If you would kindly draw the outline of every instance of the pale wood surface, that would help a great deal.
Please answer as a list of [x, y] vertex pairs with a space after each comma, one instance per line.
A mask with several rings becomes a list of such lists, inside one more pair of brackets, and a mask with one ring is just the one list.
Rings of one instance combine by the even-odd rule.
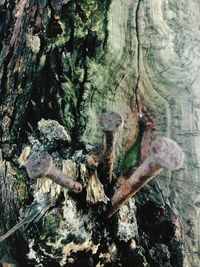
[[[72, 148], [92, 147], [98, 143], [101, 137], [101, 133], [96, 125], [97, 116], [103, 111], [108, 110], [116, 111], [123, 115], [125, 122], [125, 126], [118, 136], [115, 167], [116, 173], [120, 174], [120, 165], [126, 151], [130, 149], [137, 139], [139, 127], [138, 120], [139, 107], [136, 105], [142, 101], [149, 113], [155, 117], [156, 123], [155, 135], [167, 136], [178, 142], [185, 152], [186, 158], [183, 169], [174, 173], [165, 172], [156, 179], [157, 184], [168, 204], [178, 216], [182, 229], [182, 235], [184, 240], [185, 260], [184, 267], [200, 267], [200, 222], [200, 184], [199, 180], [200, 142], [200, 76], [199, 72], [200, 60], [200, 4], [198, 0], [187, 1], [183, 0], [127, 0], [99, 1], [87, 0], [87, 4], [75, 1], [31, 1], [19, 0], [16, 5], [6, 5], [6, 1], [0, 1], [0, 6], [2, 13], [2, 23], [0, 30], [2, 37], [0, 49], [0, 96], [1, 138], [3, 158], [16, 164], [22, 148], [28, 143], [26, 138], [32, 134], [37, 127], [37, 123], [41, 118], [58, 120], [67, 130], [72, 137]], [[19, 171], [20, 175], [27, 179], [24, 172]], [[88, 247], [93, 245], [86, 242], [84, 246]], [[69, 198], [64, 201], [70, 203]], [[4, 226], [0, 228], [5, 232]]]

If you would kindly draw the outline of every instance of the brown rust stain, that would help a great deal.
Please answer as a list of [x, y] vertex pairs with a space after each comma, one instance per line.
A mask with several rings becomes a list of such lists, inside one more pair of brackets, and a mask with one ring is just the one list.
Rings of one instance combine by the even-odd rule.
[[154, 132], [156, 128], [156, 123], [155, 119], [150, 112], [149, 113], [144, 105], [140, 102], [139, 105], [140, 108], [138, 109], [140, 110], [138, 116], [139, 124], [141, 132], [141, 136], [140, 153], [140, 163], [142, 162], [148, 157], [149, 153], [149, 149], [152, 142]]

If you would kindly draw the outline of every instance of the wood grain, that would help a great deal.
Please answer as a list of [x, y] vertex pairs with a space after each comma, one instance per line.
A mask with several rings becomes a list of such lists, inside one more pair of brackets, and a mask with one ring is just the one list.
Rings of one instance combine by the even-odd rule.
[[186, 157], [184, 168], [180, 171], [171, 174], [167, 173], [158, 180], [159, 187], [169, 199], [171, 204], [181, 221], [183, 228], [183, 233], [186, 256], [185, 266], [198, 266], [200, 260], [199, 255], [200, 223], [199, 225], [200, 212], [199, 205], [200, 201], [199, 190], [199, 165], [200, 153], [199, 146], [200, 142], [199, 121], [199, 117], [200, 113], [199, 108], [200, 98], [199, 83], [200, 79], [199, 70], [200, 65], [199, 34], [199, 21], [200, 7], [198, 1], [158, 1], [154, 0], [150, 3], [147, 1], [141, 1], [138, 15], [138, 32], [140, 47], [140, 80], [138, 92], [144, 102], [156, 117], [157, 126], [155, 135], [162, 135], [170, 137], [179, 143], [182, 147], [185, 153]]
[[[135, 143], [140, 131], [138, 121], [139, 104], [141, 101], [149, 113], [156, 118], [155, 136], [166, 136], [176, 141], [184, 150], [186, 157], [183, 169], [172, 173], [166, 172], [160, 175], [156, 181], [158, 190], [150, 186], [149, 192], [153, 195], [162, 194], [162, 199], [176, 215], [181, 225], [185, 258], [184, 267], [199, 267], [200, 252], [200, 181], [200, 95], [199, 91], [200, 77], [199, 71], [200, 63], [200, 24], [199, 20], [200, 10], [199, 0], [148, 0], [77, 1], [45, 0], [39, 1], [21, 0], [9, 5], [6, 1], [0, 1], [0, 8], [2, 20], [0, 27], [0, 117], [1, 121], [0, 138], [4, 158], [12, 163], [16, 161], [22, 147], [28, 145], [28, 137], [37, 131], [37, 124], [42, 118], [56, 120], [64, 126], [71, 136], [70, 150], [91, 148], [100, 142], [101, 134], [96, 124], [97, 117], [104, 111], [117, 111], [124, 117], [124, 128], [118, 135], [114, 170], [120, 175], [120, 166], [125, 154]], [[25, 177], [24, 173], [19, 169], [20, 174]], [[62, 221], [60, 216], [57, 225]], [[77, 208], [74, 201], [73, 207]], [[89, 220], [87, 216], [83, 220]], [[74, 217], [76, 222], [80, 220]], [[81, 230], [84, 224], [82, 220]]]

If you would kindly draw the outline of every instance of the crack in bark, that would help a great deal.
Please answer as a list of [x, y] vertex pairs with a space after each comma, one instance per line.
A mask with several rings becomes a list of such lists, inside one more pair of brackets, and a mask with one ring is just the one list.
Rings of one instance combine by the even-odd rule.
[[138, 93], [140, 78], [140, 60], [141, 56], [140, 49], [140, 40], [139, 23], [139, 15], [141, 0], [138, 0], [138, 2], [135, 14], [135, 22], [136, 30], [137, 46], [137, 68], [138, 72], [137, 75], [137, 79], [135, 89], [136, 106], [137, 109], [139, 114], [141, 113], [139, 104]]
[[105, 6], [106, 11], [105, 12], [104, 26], [105, 30], [105, 36], [102, 47], [103, 47], [103, 50], [105, 50], [107, 42], [109, 32], [108, 34], [108, 27], [107, 29], [108, 21], [108, 13], [111, 2], [110, 0], [108, 1], [106, 1]]
[[[87, 51], [86, 44], [88, 35], [87, 34], [86, 38], [83, 43], [83, 54], [82, 61], [84, 73], [83, 76], [83, 80], [80, 84], [79, 90], [80, 88], [80, 90], [77, 95], [77, 103], [74, 114], [74, 122], [75, 122], [73, 130], [72, 141], [73, 139], [72, 144], [76, 144], [79, 143], [79, 140], [78, 140], [81, 133], [82, 127], [80, 120], [81, 114], [82, 105], [84, 102], [84, 98], [83, 98], [85, 91], [85, 83], [87, 79], [87, 66], [86, 62], [87, 56]], [[86, 120], [85, 123], [86, 125]]]

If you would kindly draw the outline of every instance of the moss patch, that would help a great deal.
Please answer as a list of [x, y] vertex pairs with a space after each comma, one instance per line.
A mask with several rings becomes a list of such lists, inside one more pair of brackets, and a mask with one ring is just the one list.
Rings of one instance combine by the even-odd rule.
[[123, 160], [121, 169], [122, 173], [125, 173], [128, 169], [133, 167], [137, 164], [139, 153], [140, 143], [141, 139], [139, 135], [135, 143], [126, 153]]

